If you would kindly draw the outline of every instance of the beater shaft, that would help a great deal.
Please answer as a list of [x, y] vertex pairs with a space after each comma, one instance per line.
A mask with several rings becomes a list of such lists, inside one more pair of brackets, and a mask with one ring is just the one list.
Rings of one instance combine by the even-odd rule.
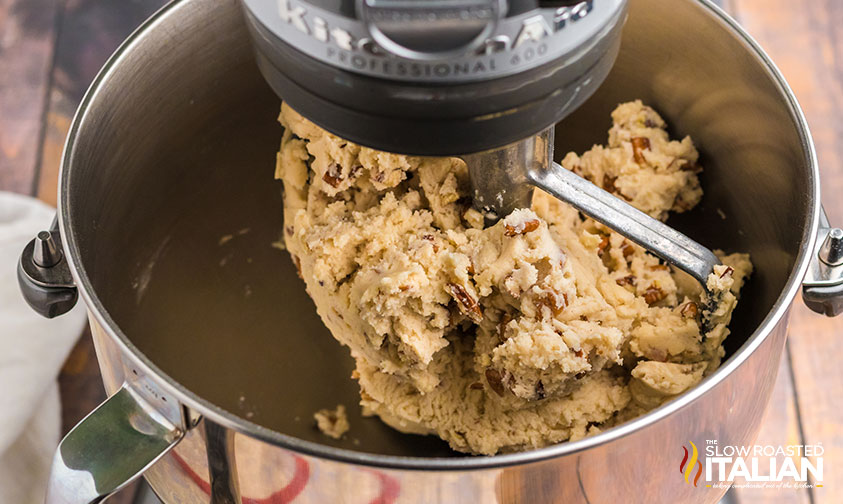
[[534, 187], [538, 187], [612, 229], [656, 255], [688, 273], [705, 286], [708, 276], [720, 261], [710, 250], [683, 234], [552, 161], [553, 149], [551, 140], [553, 127], [517, 143], [490, 151], [463, 156], [467, 164], [472, 183], [475, 208], [484, 213], [488, 225], [518, 208], [529, 208]]

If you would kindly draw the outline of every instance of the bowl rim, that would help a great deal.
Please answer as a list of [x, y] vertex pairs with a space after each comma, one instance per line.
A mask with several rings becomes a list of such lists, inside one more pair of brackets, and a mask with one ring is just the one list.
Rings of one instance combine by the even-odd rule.
[[810, 209], [795, 264], [782, 291], [765, 318], [739, 349], [713, 373], [688, 392], [637, 418], [593, 436], [522, 452], [480, 457], [468, 455], [459, 457], [414, 457], [374, 454], [333, 447], [287, 435], [253, 423], [219, 407], [184, 387], [156, 366], [127, 338], [107, 312], [94, 291], [87, 273], [79, 260], [80, 251], [74, 235], [69, 195], [69, 177], [79, 132], [89, 109], [121, 62], [155, 27], [180, 10], [190, 7], [195, 0], [173, 0], [157, 11], [131, 34], [110, 57], [87, 90], [76, 111], [64, 146], [59, 173], [58, 221], [70, 270], [91, 317], [119, 347], [123, 356], [181, 403], [220, 426], [297, 453], [340, 462], [389, 469], [420, 470], [428, 471], [490, 469], [532, 463], [573, 454], [620, 439], [678, 412], [714, 388], [746, 361], [784, 317], [797, 293], [809, 264], [810, 252], [814, 249], [821, 211], [818, 163], [814, 146], [806, 120], [796, 98], [781, 73], [756, 41], [750, 36], [727, 14], [710, 0], [690, 0], [701, 5], [717, 21], [734, 35], [763, 65], [785, 101], [798, 132], [808, 169]]

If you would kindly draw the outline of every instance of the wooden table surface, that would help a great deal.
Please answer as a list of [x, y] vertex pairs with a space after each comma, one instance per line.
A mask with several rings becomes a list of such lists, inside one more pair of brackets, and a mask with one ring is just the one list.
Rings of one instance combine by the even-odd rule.
[[[31, 194], [55, 206], [58, 168], [62, 146], [74, 110], [90, 81], [111, 52], [143, 20], [165, 2], [161, 0], [0, 0], [0, 190]], [[823, 203], [832, 223], [843, 224], [843, 103], [843, 1], [824, 0], [794, 3], [788, 0], [723, 0], [724, 7], [760, 42], [785, 75], [806, 113], [816, 144], [822, 176]], [[836, 401], [843, 390], [843, 367], [831, 356], [843, 354], [843, 323], [815, 315], [797, 301], [792, 309], [789, 337], [774, 396], [757, 443], [771, 445], [821, 443], [824, 447], [825, 486], [811, 490], [740, 490], [736, 495], [738, 503], [843, 503], [843, 413]], [[64, 430], [71, 427], [104, 398], [90, 337], [86, 332], [73, 350], [60, 375]], [[132, 488], [110, 502], [125, 504], [131, 501]]]

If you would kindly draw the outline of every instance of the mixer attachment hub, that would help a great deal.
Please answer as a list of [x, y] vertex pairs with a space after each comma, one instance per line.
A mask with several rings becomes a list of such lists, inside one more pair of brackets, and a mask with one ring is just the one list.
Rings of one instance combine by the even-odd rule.
[[446, 2], [437, 1], [359, 0], [357, 10], [375, 41], [390, 53], [410, 59], [423, 60], [462, 56], [479, 47], [493, 31], [499, 19], [506, 14], [506, 4], [501, 0], [465, 0]]

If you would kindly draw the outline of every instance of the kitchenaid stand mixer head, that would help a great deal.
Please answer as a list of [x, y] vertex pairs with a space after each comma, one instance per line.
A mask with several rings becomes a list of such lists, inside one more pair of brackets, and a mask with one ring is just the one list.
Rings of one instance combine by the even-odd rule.
[[718, 260], [711, 251], [553, 162], [552, 126], [582, 104], [603, 82], [617, 56], [627, 0], [582, 0], [578, 1], [494, 0], [242, 0], [248, 25], [255, 44], [258, 64], [269, 84], [294, 109], [324, 129], [362, 145], [389, 152], [428, 156], [459, 156], [467, 163], [473, 190], [473, 203], [490, 224], [518, 208], [529, 207], [536, 186], [573, 206], [692, 275], [703, 285]]

